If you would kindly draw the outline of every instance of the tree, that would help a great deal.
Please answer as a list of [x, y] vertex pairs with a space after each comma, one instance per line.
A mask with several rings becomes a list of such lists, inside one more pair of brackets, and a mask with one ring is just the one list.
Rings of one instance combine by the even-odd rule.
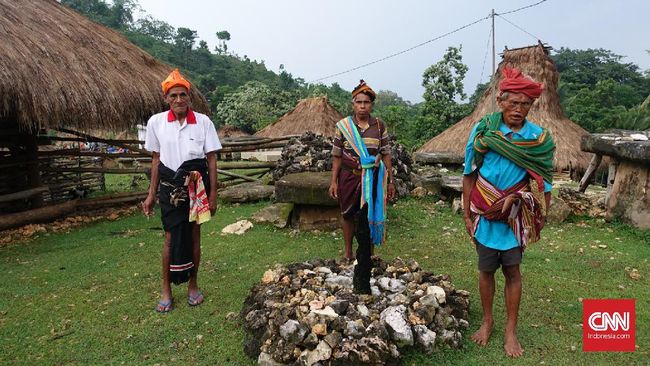
[[236, 91], [224, 97], [222, 102], [217, 107], [216, 116], [219, 123], [227, 124], [236, 126], [247, 132], [252, 133], [261, 129], [271, 122], [290, 110], [294, 106], [298, 99], [296, 94], [274, 88], [257, 81], [250, 81], [237, 89]]
[[396, 137], [397, 141], [407, 147], [407, 149], [412, 149], [417, 141], [416, 130], [413, 128], [417, 119], [421, 117], [420, 109], [411, 105], [410, 104], [396, 104], [388, 105], [376, 111], [374, 115], [386, 123], [387, 127], [388, 133]]
[[632, 63], [622, 63], [623, 56], [615, 54], [608, 50], [600, 49], [574, 50], [562, 48], [552, 56], [560, 74], [560, 81], [558, 87], [558, 92], [562, 106], [569, 118], [591, 132], [597, 132], [609, 128], [619, 121], [630, 118], [618, 114], [629, 114], [633, 107], [642, 103], [650, 93], [650, 75], [641, 73], [638, 66]]
[[462, 100], [466, 98], [462, 82], [468, 69], [466, 65], [462, 63], [462, 46], [457, 47], [449, 47], [441, 60], [424, 71], [422, 85], [426, 89], [423, 95], [424, 101], [422, 115], [415, 123], [415, 128], [419, 131], [418, 138], [419, 142], [423, 142], [443, 131], [469, 113], [471, 109], [468, 104], [459, 104], [456, 100]]
[[474, 92], [470, 97], [469, 100], [469, 104], [472, 109], [474, 109], [478, 104], [478, 103], [485, 92], [489, 85], [489, 81], [488, 83], [478, 83]]
[[330, 104], [340, 113], [346, 116], [352, 114], [351, 97], [350, 91], [345, 90], [336, 82], [329, 87], [323, 84], [310, 84], [305, 87], [301, 93], [302, 97], [306, 97], [327, 96]]
[[401, 106], [405, 107], [410, 106], [410, 103], [402, 98], [395, 92], [388, 90], [379, 90], [377, 94], [374, 105], [374, 111], [377, 112], [391, 106]]
[[219, 44], [215, 47], [215, 51], [219, 54], [227, 54], [228, 49], [227, 44], [226, 42], [230, 40], [231, 36], [229, 32], [225, 30], [221, 31], [218, 31], [216, 34], [217, 38], [220, 40]]
[[174, 27], [167, 23], [163, 21], [157, 20], [149, 15], [139, 19], [135, 22], [134, 31], [139, 33], [150, 37], [158, 41], [163, 42], [171, 42], [174, 38], [176, 31]]
[[567, 100], [566, 104], [566, 108], [570, 113], [570, 118], [584, 128], [591, 132], [600, 132], [613, 126], [620, 114], [626, 111], [626, 106], [622, 105], [621, 101], [628, 99], [636, 92], [629, 86], [622, 85], [611, 79], [608, 79], [597, 82], [593, 88], [584, 87]]
[[130, 28], [133, 22], [133, 12], [138, 6], [137, 1], [133, 0], [114, 0], [112, 6], [101, 0], [61, 0], [61, 3], [71, 8], [80, 13], [85, 15], [92, 20], [100, 24], [116, 29], [125, 30]]
[[80, 13], [86, 15], [90, 19], [98, 23], [102, 24], [107, 25], [110, 14], [110, 7], [104, 1], [100, 0], [61, 0], [61, 4], [62, 4]]
[[109, 23], [109, 27], [120, 29], [128, 29], [132, 26], [133, 20], [133, 12], [138, 6], [137, 0], [114, 0], [111, 9], [110, 7]]
[[650, 97], [649, 95], [642, 104], [636, 107], [631, 108], [619, 114], [614, 122], [613, 128], [628, 130], [645, 131], [650, 130]]
[[191, 62], [191, 52], [197, 37], [197, 32], [188, 28], [183, 27], [179, 27], [174, 38], [174, 42], [178, 52], [178, 63], [184, 66], [184, 68], [188, 68], [188, 67]]

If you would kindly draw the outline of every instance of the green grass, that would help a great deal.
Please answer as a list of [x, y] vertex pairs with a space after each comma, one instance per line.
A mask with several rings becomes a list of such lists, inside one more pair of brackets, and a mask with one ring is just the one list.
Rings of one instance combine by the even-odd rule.
[[[267, 203], [235, 206], [221, 205], [216, 219], [203, 226], [203, 253], [199, 282], [206, 296], [206, 303], [193, 309], [186, 304], [186, 287], [173, 287], [177, 306], [170, 314], [161, 315], [152, 311], [158, 299], [162, 234], [159, 215], [149, 220], [139, 215], [93, 224], [64, 233], [43, 235], [33, 240], [0, 248], [0, 268], [3, 278], [0, 294], [0, 364], [23, 365], [42, 364], [73, 365], [120, 364], [159, 364], [252, 365], [257, 363], [242, 353], [243, 332], [237, 323], [226, 319], [228, 312], [238, 312], [250, 288], [261, 279], [263, 272], [274, 264], [341, 256], [343, 245], [340, 233], [302, 233], [292, 236], [289, 231], [258, 224], [243, 236], [220, 236], [221, 228], [239, 219], [248, 217]], [[650, 338], [646, 330], [650, 320], [650, 298], [648, 294], [650, 270], [650, 234], [621, 225], [577, 218], [571, 222], [545, 228], [542, 240], [526, 252], [523, 265], [524, 289], [520, 314], [519, 336], [525, 351], [524, 358], [514, 361], [506, 360], [502, 350], [504, 317], [502, 296], [497, 296], [495, 303], [496, 326], [491, 343], [484, 349], [467, 342], [462, 350], [447, 350], [431, 355], [405, 351], [404, 365], [495, 365], [509, 363], [528, 365], [578, 365], [647, 364]], [[435, 207], [432, 200], [399, 202], [390, 212], [388, 243], [375, 251], [384, 258], [415, 258], [425, 270], [450, 274], [455, 287], [471, 291], [470, 329], [466, 337], [478, 328], [481, 316], [477, 286], [476, 255], [464, 232], [461, 218], [446, 209]], [[637, 351], [633, 353], [583, 353], [581, 339], [582, 308], [578, 298], [636, 298]], [[626, 276], [625, 267], [637, 267], [642, 277], [637, 282]], [[504, 286], [502, 276], [498, 276], [497, 287]], [[599, 243], [607, 245], [606, 249], [597, 248]]]

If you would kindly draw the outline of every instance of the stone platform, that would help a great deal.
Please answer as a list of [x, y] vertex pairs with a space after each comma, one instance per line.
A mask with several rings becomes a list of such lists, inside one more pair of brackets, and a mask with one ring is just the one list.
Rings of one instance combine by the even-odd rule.
[[277, 202], [288, 203], [294, 204], [294, 208], [289, 225], [300, 230], [334, 230], [340, 227], [341, 216], [338, 201], [331, 198], [328, 192], [331, 174], [330, 172], [304, 172], [300, 173], [289, 174], [282, 177], [275, 182], [275, 195]]
[[581, 150], [600, 155], [610, 156], [611, 160], [609, 170], [607, 197], [606, 195], [607, 219], [619, 218], [639, 228], [650, 229], [650, 131], [625, 131], [617, 130], [602, 134], [589, 134], [584, 136], [581, 143]]

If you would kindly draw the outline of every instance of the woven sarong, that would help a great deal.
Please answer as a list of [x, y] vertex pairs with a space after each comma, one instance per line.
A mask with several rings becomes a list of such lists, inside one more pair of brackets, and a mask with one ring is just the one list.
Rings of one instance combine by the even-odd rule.
[[541, 190], [534, 177], [530, 179], [525, 179], [504, 191], [497, 188], [479, 174], [475, 185], [470, 193], [470, 211], [473, 217], [474, 227], [474, 233], [477, 229], [482, 215], [486, 220], [507, 222], [514, 234], [523, 251], [529, 244], [538, 241], [543, 223], [544, 202], [542, 185]]
[[[187, 282], [191, 276], [194, 266], [192, 252], [193, 245], [192, 230], [190, 219], [190, 200], [189, 185], [193, 186], [195, 201], [195, 210], [199, 221], [206, 218], [203, 207], [207, 207], [205, 193], [210, 188], [207, 176], [207, 159], [194, 159], [185, 162], [175, 171], [171, 170], [161, 162], [158, 167], [160, 178], [158, 197], [161, 208], [161, 218], [164, 230], [171, 233], [170, 264], [170, 281], [175, 284]], [[196, 187], [199, 180], [204, 187]], [[207, 212], [209, 221], [209, 206]], [[203, 196], [199, 192], [203, 190]]]

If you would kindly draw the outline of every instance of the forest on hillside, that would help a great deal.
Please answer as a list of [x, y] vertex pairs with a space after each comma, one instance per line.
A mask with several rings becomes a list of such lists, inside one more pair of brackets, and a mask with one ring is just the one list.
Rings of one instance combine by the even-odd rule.
[[[132, 42], [161, 61], [180, 68], [204, 95], [210, 104], [214, 122], [218, 125], [233, 125], [251, 133], [261, 129], [294, 107], [298, 100], [306, 97], [326, 95], [337, 110], [344, 115], [351, 112], [349, 91], [334, 83], [330, 85], [307, 83], [281, 66], [277, 73], [267, 68], [263, 60], [253, 60], [227, 47], [232, 36], [227, 30], [214, 29], [220, 44], [210, 50], [206, 41], [199, 39], [196, 31], [186, 27], [174, 27], [149, 15], [137, 18], [133, 16], [139, 8], [137, 0], [62, 0], [62, 3], [96, 22], [121, 32]], [[558, 90], [562, 107], [569, 118], [591, 132], [598, 132], [611, 128], [650, 130], [650, 70], [642, 70], [633, 63], [624, 62], [624, 57], [605, 49], [572, 49], [561, 47], [551, 54], [560, 74]], [[470, 95], [464, 90], [463, 81], [468, 68], [463, 62], [461, 46], [450, 46], [441, 59], [422, 72], [423, 102], [412, 104], [391, 90], [379, 90], [373, 113], [387, 122], [390, 132], [397, 136], [398, 141], [410, 148], [416, 148], [470, 113], [488, 84], [479, 84]]]

